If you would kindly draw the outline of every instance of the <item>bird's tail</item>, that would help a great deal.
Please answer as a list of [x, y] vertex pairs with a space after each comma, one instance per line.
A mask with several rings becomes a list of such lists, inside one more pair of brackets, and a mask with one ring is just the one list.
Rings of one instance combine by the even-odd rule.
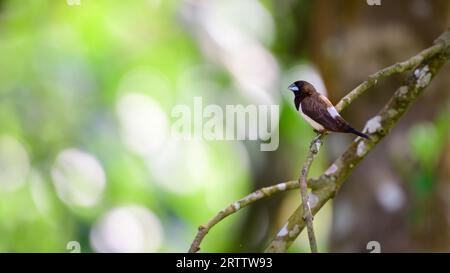
[[355, 129], [351, 127], [348, 130], [349, 133], [352, 133], [356, 135], [364, 138], [369, 139], [369, 136], [363, 133], [358, 131]]

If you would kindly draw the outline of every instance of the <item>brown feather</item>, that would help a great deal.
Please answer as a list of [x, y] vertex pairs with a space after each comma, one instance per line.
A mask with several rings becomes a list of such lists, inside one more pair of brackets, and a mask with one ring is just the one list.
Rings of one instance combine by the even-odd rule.
[[322, 125], [326, 130], [338, 132], [348, 132], [350, 126], [342, 117], [338, 116], [334, 118], [329, 114], [327, 107], [334, 107], [329, 100], [325, 97], [317, 93], [317, 94], [312, 95], [305, 98], [301, 101], [301, 106], [302, 112], [313, 120]]

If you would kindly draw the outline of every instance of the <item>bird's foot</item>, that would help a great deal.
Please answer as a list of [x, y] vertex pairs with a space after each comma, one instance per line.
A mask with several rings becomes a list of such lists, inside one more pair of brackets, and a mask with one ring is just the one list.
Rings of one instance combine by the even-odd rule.
[[328, 131], [324, 130], [320, 131], [315, 129], [313, 131], [317, 134], [315, 138], [313, 140], [314, 143], [318, 141], [320, 141], [321, 138], [327, 134], [328, 134]]

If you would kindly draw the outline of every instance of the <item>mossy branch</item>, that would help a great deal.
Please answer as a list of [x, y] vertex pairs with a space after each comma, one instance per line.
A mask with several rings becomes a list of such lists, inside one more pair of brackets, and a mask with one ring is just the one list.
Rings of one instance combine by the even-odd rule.
[[277, 193], [297, 188], [299, 187], [298, 181], [288, 181], [271, 186], [262, 188], [244, 197], [239, 200], [234, 202], [223, 209], [205, 224], [200, 226], [197, 234], [189, 249], [189, 253], [194, 253], [200, 250], [200, 245], [204, 238], [211, 228], [218, 224], [222, 220], [230, 215], [255, 202], [262, 199], [273, 195]]
[[[312, 213], [316, 214], [327, 201], [334, 197], [338, 190], [357, 164], [384, 138], [397, 123], [411, 105], [415, 102], [418, 97], [429, 85], [441, 68], [450, 59], [450, 28], [435, 41], [435, 45], [399, 65], [394, 65], [375, 74], [382, 79], [387, 75], [414, 70], [410, 74], [404, 84], [398, 89], [379, 113], [367, 122], [364, 132], [370, 135], [370, 139], [365, 139], [358, 137], [342, 155], [332, 163], [328, 170], [317, 179], [316, 183], [311, 185], [312, 191], [310, 195], [315, 196], [317, 202], [311, 208]], [[266, 248], [266, 252], [285, 252], [305, 227], [305, 209], [300, 205], [282, 228], [283, 232], [276, 235]], [[345, 97], [338, 105], [338, 110], [342, 110], [357, 97], [374, 84], [378, 82], [379, 78], [373, 78], [359, 86]]]
[[310, 247], [312, 253], [318, 253], [317, 243], [314, 231], [313, 224], [313, 216], [311, 210], [311, 204], [309, 199], [308, 190], [308, 185], [307, 181], [309, 170], [315, 158], [319, 152], [322, 145], [321, 139], [323, 138], [324, 134], [320, 134], [314, 138], [310, 145], [310, 148], [308, 153], [307, 158], [302, 168], [299, 180], [299, 184], [303, 211], [305, 212], [303, 217], [306, 224], [308, 236]]
[[[382, 138], [386, 136], [421, 93], [428, 86], [441, 67], [450, 59], [450, 29], [448, 29], [433, 43], [435, 44], [407, 60], [385, 68], [370, 76], [368, 80], [362, 83], [345, 96], [335, 107], [339, 112], [343, 110], [361, 95], [384, 79], [395, 74], [413, 71], [403, 86], [398, 89], [381, 111], [366, 124], [365, 132], [371, 135], [370, 141], [358, 137], [342, 155], [317, 179], [308, 179], [307, 184], [312, 190], [308, 197], [313, 197], [315, 201], [310, 206], [312, 215], [315, 215], [326, 202], [333, 197], [352, 170], [373, 148]], [[299, 187], [299, 181], [290, 181], [271, 186], [262, 188], [231, 204], [221, 211], [204, 225], [200, 226], [197, 234], [188, 252], [196, 252], [200, 250], [201, 243], [211, 228], [228, 216], [257, 201], [281, 192], [294, 189]], [[305, 227], [305, 213], [301, 204], [290, 217], [281, 231], [269, 243], [266, 252], [285, 252]]]

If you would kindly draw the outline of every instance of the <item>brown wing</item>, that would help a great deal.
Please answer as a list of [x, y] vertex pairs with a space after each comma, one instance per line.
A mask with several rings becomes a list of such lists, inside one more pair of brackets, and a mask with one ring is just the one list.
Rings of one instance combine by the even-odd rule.
[[327, 106], [328, 107], [334, 107], [332, 103], [330, 102], [328, 98], [323, 95], [320, 94], [319, 97]]
[[346, 132], [349, 128], [349, 124], [341, 117], [337, 115], [334, 119], [327, 110], [328, 107], [334, 107], [329, 100], [322, 96], [311, 96], [304, 99], [301, 104], [302, 112], [309, 117], [320, 124], [326, 129], [330, 131], [341, 132]]

